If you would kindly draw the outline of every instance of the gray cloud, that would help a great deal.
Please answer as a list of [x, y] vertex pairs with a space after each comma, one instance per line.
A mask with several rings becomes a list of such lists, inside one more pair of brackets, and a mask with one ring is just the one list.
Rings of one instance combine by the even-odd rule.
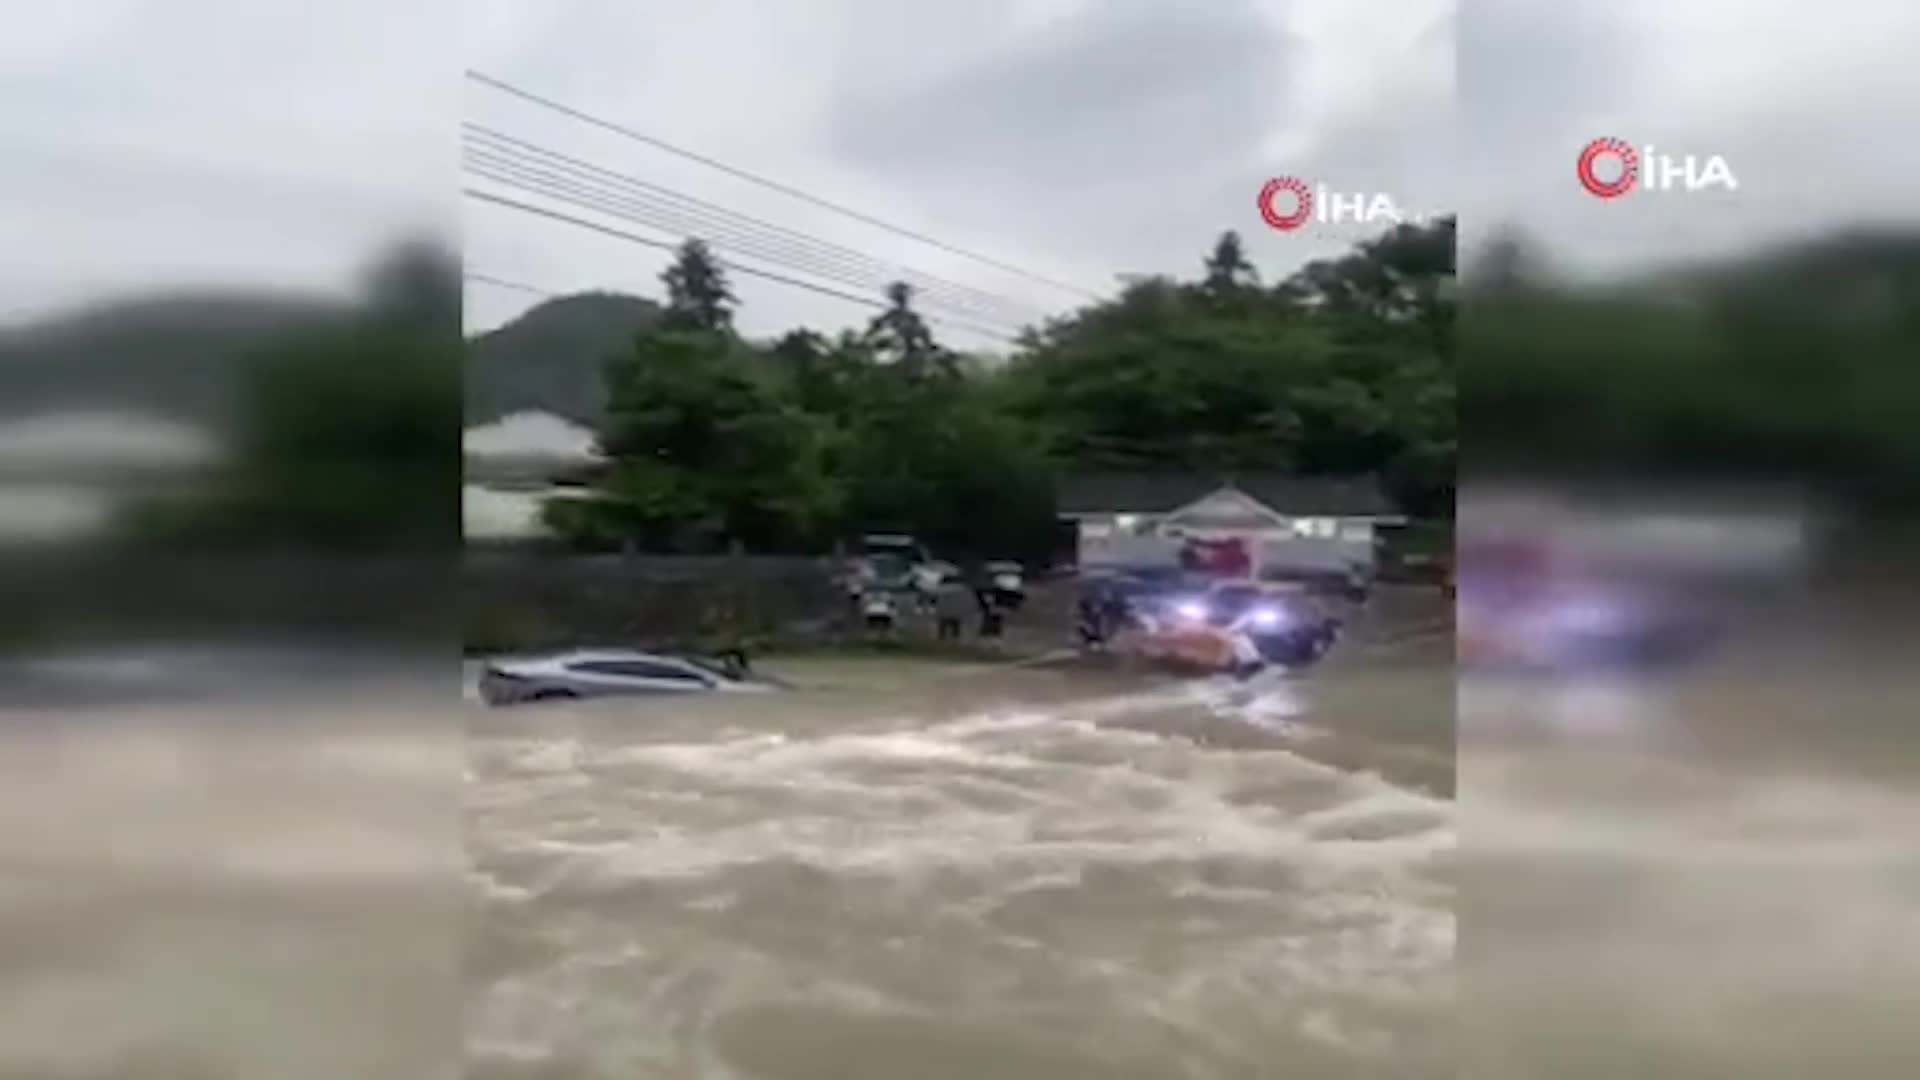
[[862, 76], [864, 55], [901, 46], [893, 34], [872, 34], [846, 59], [828, 130], [834, 149], [859, 170], [919, 192], [968, 226], [1079, 253], [1080, 262], [1104, 267], [1096, 284], [1108, 285], [1107, 273], [1192, 271], [1214, 236], [1227, 227], [1250, 232], [1257, 223], [1253, 199], [1262, 175], [1261, 146], [1284, 120], [1297, 93], [1290, 75], [1303, 46], [1256, 3], [1233, 1], [1200, 6], [1132, 3], [1089, 5], [1003, 47], [927, 71]]
[[23, 10], [9, 30], [32, 44], [0, 46], [0, 56], [12, 57], [0, 106], [0, 141], [10, 149], [7, 183], [0, 186], [0, 233], [9, 237], [9, 259], [0, 268], [0, 317], [12, 319], [112, 296], [179, 286], [336, 288], [349, 282], [381, 243], [405, 231], [448, 227], [456, 87], [445, 76], [431, 76], [436, 49], [446, 56], [444, 8], [353, 0], [307, 9], [230, 0], [124, 1]]
[[1257, 7], [1239, 0], [1194, 7], [1132, 4], [1101, 5], [1049, 28], [977, 64], [938, 74], [923, 85], [882, 88], [846, 81], [833, 124], [836, 147], [862, 166], [911, 182], [970, 189], [1043, 188], [1062, 192], [1107, 187], [1123, 176], [1129, 185], [1141, 186], [1252, 155], [1286, 105], [1276, 92], [1293, 47]]
[[[1470, 154], [1463, 175], [1463, 243], [1471, 249], [1500, 224], [1517, 223], [1543, 242], [1565, 268], [1603, 273], [1631, 271], [1669, 260], [1732, 252], [1859, 218], [1912, 218], [1909, 192], [1920, 173], [1920, 149], [1908, 137], [1920, 83], [1908, 46], [1920, 36], [1920, 9], [1902, 0], [1838, 0], [1813, 8], [1784, 0], [1707, 0], [1664, 6], [1649, 0], [1567, 0], [1550, 8], [1527, 0], [1474, 0], [1464, 7], [1460, 34], [1461, 104]], [[1739, 176], [1740, 191], [1639, 192], [1605, 203], [1578, 189], [1573, 162], [1586, 140], [1612, 135], [1671, 155], [1722, 156]]]

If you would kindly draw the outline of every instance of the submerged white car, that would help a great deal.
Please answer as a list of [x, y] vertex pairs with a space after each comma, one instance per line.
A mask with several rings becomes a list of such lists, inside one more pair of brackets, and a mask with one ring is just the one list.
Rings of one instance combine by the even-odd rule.
[[478, 685], [482, 700], [491, 705], [615, 696], [703, 693], [763, 693], [777, 689], [776, 683], [754, 678], [741, 662], [732, 665], [687, 657], [627, 650], [581, 650], [533, 658], [499, 658], [484, 663]]

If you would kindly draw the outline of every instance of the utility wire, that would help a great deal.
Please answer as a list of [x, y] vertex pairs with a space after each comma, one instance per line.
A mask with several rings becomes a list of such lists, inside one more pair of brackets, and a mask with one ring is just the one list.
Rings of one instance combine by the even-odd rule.
[[470, 122], [465, 128], [469, 157], [491, 156], [496, 164], [513, 164], [567, 175], [581, 183], [620, 190], [623, 196], [658, 206], [662, 200], [674, 204], [674, 212], [714, 219], [709, 229], [728, 228], [780, 238], [781, 243], [828, 258], [914, 285], [921, 294], [950, 294], [953, 302], [983, 313], [1025, 324], [1042, 320], [1045, 314], [1024, 303], [871, 256], [857, 250], [748, 215], [555, 151]]
[[[474, 199], [593, 231], [629, 242], [669, 252], [677, 251], [679, 244], [643, 236], [596, 222], [474, 188], [462, 188], [464, 195]], [[875, 309], [886, 310], [890, 305], [878, 299], [833, 289], [811, 282], [729, 260], [715, 259], [716, 263], [734, 272], [783, 284]], [[999, 330], [975, 325], [960, 320], [926, 315], [928, 321], [961, 327], [973, 333], [1018, 345], [1018, 340]]]
[[999, 260], [964, 249], [911, 229], [880, 219], [843, 205], [680, 147], [632, 128], [585, 112], [523, 89], [476, 70], [469, 69], [465, 74], [469, 79], [520, 99], [766, 188], [901, 236], [1015, 275], [1096, 301], [1101, 299], [1098, 295], [1081, 287], [1022, 269]]
[[717, 246], [830, 276], [852, 275], [853, 283], [880, 289], [896, 281], [906, 281], [920, 297], [967, 314], [1014, 325], [1042, 322], [1044, 317], [1008, 311], [1004, 306], [988, 304], [937, 282], [930, 285], [899, 274], [899, 270], [860, 256], [818, 250], [748, 226], [723, 221], [647, 198], [637, 198], [566, 175], [480, 150], [468, 153], [468, 172], [496, 181], [524, 187], [529, 185], [594, 201], [598, 207], [616, 206], [622, 213], [644, 218], [648, 225], [696, 235]]
[[[574, 207], [588, 210], [634, 224], [688, 238], [698, 235], [699, 229], [687, 227], [684, 222], [663, 221], [657, 216], [634, 212], [602, 197], [590, 194], [584, 196], [549, 184], [527, 182], [511, 175], [479, 168], [470, 170], [475, 176], [520, 192], [534, 194]], [[872, 278], [849, 274], [843, 270], [783, 257], [778, 253], [752, 249], [752, 245], [722, 245], [738, 255], [745, 255], [783, 270], [793, 271], [858, 289], [871, 295], [883, 292], [885, 283]], [[980, 326], [991, 326], [996, 334], [1011, 337], [1020, 333], [1017, 327], [978, 318], [972, 311], [944, 309], [950, 318]], [[935, 307], [923, 302], [922, 307]]]
[[528, 285], [491, 276], [487, 274], [473, 271], [463, 271], [462, 277], [468, 280], [501, 288], [546, 297], [553, 297], [557, 295], [551, 291]]
[[[532, 191], [562, 201], [654, 228], [686, 235], [697, 235], [720, 248], [834, 281], [879, 292], [898, 279], [893, 276], [819, 254], [777, 239], [758, 236], [727, 224], [719, 224], [657, 205], [612, 194], [552, 173], [481, 153], [470, 156], [468, 171], [478, 177], [524, 191]], [[1012, 327], [1041, 320], [1021, 320], [1016, 316], [951, 296], [945, 289], [916, 288], [924, 306], [945, 308], [954, 314]]]

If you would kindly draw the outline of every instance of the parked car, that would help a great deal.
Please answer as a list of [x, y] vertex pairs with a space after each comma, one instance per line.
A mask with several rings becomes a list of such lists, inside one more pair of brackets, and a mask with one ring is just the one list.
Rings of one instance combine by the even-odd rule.
[[931, 560], [916, 566], [911, 570], [913, 589], [924, 598], [930, 598], [936, 594], [941, 584], [949, 578], [958, 574], [960, 570], [954, 564], [940, 560]]
[[562, 699], [580, 699], [616, 696], [703, 693], [760, 693], [777, 689], [774, 683], [753, 677], [745, 658], [736, 654], [732, 663], [640, 651], [615, 649], [611, 650], [582, 650], [531, 658], [498, 658], [484, 663], [479, 682], [480, 697], [490, 705]]

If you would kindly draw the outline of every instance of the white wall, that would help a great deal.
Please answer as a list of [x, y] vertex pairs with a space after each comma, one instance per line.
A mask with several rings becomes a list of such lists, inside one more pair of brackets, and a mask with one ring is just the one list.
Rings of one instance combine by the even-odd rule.
[[1081, 567], [1147, 567], [1178, 566], [1181, 542], [1154, 535], [1124, 535], [1090, 536], [1084, 526], [1081, 530], [1078, 546], [1078, 562]]
[[500, 491], [474, 484], [463, 485], [463, 535], [477, 539], [525, 539], [546, 535], [547, 531], [540, 519], [541, 504], [549, 493], [544, 491]]
[[[1375, 562], [1374, 531], [1370, 521], [1343, 521], [1333, 537], [1312, 537], [1270, 533], [1258, 539], [1258, 564], [1261, 572], [1342, 573], [1352, 565], [1370, 569]], [[1078, 556], [1081, 567], [1170, 567], [1179, 565], [1179, 554], [1185, 540], [1153, 534], [1133, 535], [1102, 528], [1102, 522], [1082, 522], [1079, 532]]]
[[1371, 539], [1364, 543], [1338, 538], [1331, 539], [1288, 537], [1264, 541], [1261, 545], [1259, 560], [1263, 573], [1278, 570], [1312, 573], [1343, 573], [1350, 567], [1371, 568], [1375, 559]]

